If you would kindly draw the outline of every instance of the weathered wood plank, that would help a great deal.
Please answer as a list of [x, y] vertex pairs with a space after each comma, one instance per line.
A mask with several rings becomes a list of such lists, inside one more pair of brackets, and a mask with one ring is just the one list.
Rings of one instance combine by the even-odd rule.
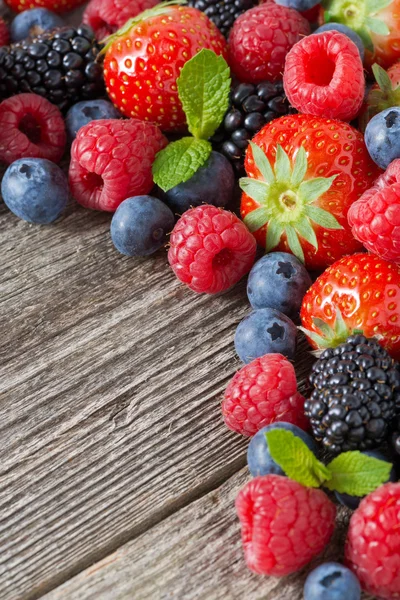
[[[299, 600], [303, 598], [302, 589], [309, 567], [298, 574], [282, 579], [257, 576], [247, 570], [242, 555], [239, 527], [234, 508], [234, 500], [239, 489], [249, 477], [246, 468], [230, 479], [224, 485], [179, 511], [170, 517], [58, 588], [44, 596], [43, 600], [125, 600], [133, 598], [137, 600]], [[323, 555], [310, 565], [315, 566], [318, 561], [336, 559], [342, 555], [343, 543], [348, 515], [342, 508], [338, 515], [338, 527], [332, 542]]]

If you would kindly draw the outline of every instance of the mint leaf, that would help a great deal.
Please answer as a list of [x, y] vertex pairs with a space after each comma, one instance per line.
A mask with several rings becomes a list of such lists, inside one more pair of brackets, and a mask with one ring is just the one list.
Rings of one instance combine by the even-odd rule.
[[369, 456], [357, 451], [350, 451], [341, 454], [332, 460], [327, 466], [327, 468], [331, 474], [331, 478], [323, 484], [329, 489], [337, 491], [340, 493], [346, 493], [353, 496], [365, 496], [373, 491], [381, 485], [389, 480], [392, 464]]
[[329, 229], [343, 229], [343, 228], [332, 214], [325, 210], [315, 206], [311, 206], [307, 205], [304, 210], [307, 216], [313, 221], [322, 227]]
[[244, 222], [249, 231], [253, 233], [262, 227], [268, 222], [270, 213], [268, 209], [264, 207], [261, 207], [247, 214], [244, 219]]
[[387, 25], [382, 21], [378, 19], [370, 17], [366, 17], [365, 22], [367, 27], [374, 33], [380, 35], [386, 36], [390, 34], [390, 31]]
[[166, 192], [180, 183], [184, 182], [191, 178], [194, 174], [207, 160], [212, 150], [210, 142], [190, 137], [185, 137], [177, 141], [171, 143], [157, 154], [156, 159], [153, 165], [152, 169], [154, 181], [158, 186]]
[[270, 431], [265, 434], [270, 454], [272, 458], [283, 470], [287, 476], [303, 485], [310, 487], [318, 487], [330, 479], [331, 475], [327, 469], [315, 456], [312, 452], [302, 440], [291, 432], [286, 430], [277, 428]]
[[189, 130], [192, 135], [200, 139], [207, 139], [212, 136], [220, 124], [229, 106], [229, 96], [231, 80], [229, 67], [222, 56], [218, 56], [212, 51], [208, 49], [203, 49], [192, 58], [184, 64], [177, 82], [179, 95], [187, 120]]
[[267, 157], [263, 150], [257, 145], [250, 141], [249, 143], [251, 147], [254, 161], [256, 166], [260, 172], [265, 182], [271, 185], [275, 182], [275, 176], [271, 166]]

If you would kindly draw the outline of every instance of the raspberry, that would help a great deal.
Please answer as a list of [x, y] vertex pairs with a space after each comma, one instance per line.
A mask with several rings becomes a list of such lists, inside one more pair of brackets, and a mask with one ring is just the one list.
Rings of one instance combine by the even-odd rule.
[[178, 278], [195, 292], [214, 294], [227, 290], [240, 280], [251, 268], [254, 262], [256, 250], [256, 243], [254, 238], [239, 218], [231, 212], [209, 205], [201, 205], [185, 212], [174, 227], [170, 237], [170, 248], [168, 254], [169, 263]]
[[281, 79], [286, 55], [292, 46], [302, 38], [310, 33], [310, 26], [307, 20], [293, 9], [268, 2], [247, 11], [236, 20], [230, 34], [229, 41], [229, 63], [234, 74], [241, 82], [259, 83], [265, 80], [274, 81]]
[[120, 120], [114, 119], [105, 119], [90, 122], [79, 130], [71, 148], [71, 160], [69, 174], [71, 192], [77, 201], [85, 207], [114, 212], [119, 204], [128, 197], [147, 194], [153, 186], [153, 181], [151, 168], [156, 154], [167, 144], [167, 140], [161, 133], [157, 126], [137, 119]]
[[324, 549], [333, 533], [336, 510], [335, 506], [321, 490], [306, 487], [286, 477], [278, 475], [267, 475], [254, 478], [239, 492], [236, 501], [236, 509], [241, 523], [242, 533], [242, 542], [246, 561], [249, 568], [256, 573], [274, 576], [284, 576], [299, 570]]
[[57, 163], [62, 159], [66, 143], [66, 134], [64, 122], [59, 109], [44, 98], [36, 94], [26, 93], [5, 99], [0, 105], [0, 160], [9, 164], [20, 158], [34, 157], [47, 159]]
[[278, 421], [284, 421], [298, 426], [303, 429], [308, 429], [308, 423], [304, 413], [304, 398], [297, 390], [297, 384], [295, 370], [291, 363], [281, 354], [268, 354], [250, 362], [237, 372], [227, 387], [222, 404], [222, 411], [226, 425], [231, 429], [244, 435], [250, 436], [254, 435], [263, 427]]
[[350, 521], [346, 545], [346, 558], [348, 565], [357, 576], [364, 590], [383, 599], [389, 600], [400, 597], [400, 534], [399, 523], [400, 501], [400, 483], [387, 483], [362, 500], [358, 509], [354, 512]]
[[286, 58], [284, 74], [283, 78], [285, 91], [290, 103], [301, 112], [312, 115], [349, 121], [356, 116], [362, 105], [365, 89], [365, 83], [362, 64], [358, 50], [354, 43], [345, 35], [336, 31], [328, 31], [304, 38], [291, 49]]
[[159, 0], [91, 0], [87, 5], [84, 12], [82, 21], [93, 29], [96, 39], [100, 41], [115, 32], [125, 24], [127, 20], [156, 5]]
[[0, 46], [4, 46], [8, 44], [9, 42], [9, 31], [7, 26], [3, 18], [0, 17]]

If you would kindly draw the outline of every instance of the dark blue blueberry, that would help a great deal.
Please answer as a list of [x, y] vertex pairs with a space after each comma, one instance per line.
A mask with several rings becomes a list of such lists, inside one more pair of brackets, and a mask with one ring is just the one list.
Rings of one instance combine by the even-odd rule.
[[355, 43], [359, 51], [362, 62], [364, 61], [364, 56], [365, 52], [364, 45], [360, 37], [354, 30], [347, 26], [343, 24], [333, 22], [331, 23], [327, 23], [321, 26], [314, 31], [313, 34], [321, 33], [325, 31], [329, 31], [334, 30], [344, 34]]
[[304, 588], [304, 600], [360, 600], [361, 596], [361, 588], [358, 579], [350, 570], [339, 563], [331, 562], [322, 564], [312, 571], [307, 577]]
[[[343, 493], [343, 494], [335, 491], [335, 495], [338, 501], [343, 505], [353, 510], [357, 509], [363, 497], [352, 496]], [[361, 453], [387, 462], [391, 462], [383, 453], [377, 450], [368, 450]], [[394, 465], [392, 468], [388, 481], [395, 482], [397, 481], [397, 478]]]
[[302, 439], [303, 441], [314, 454], [317, 452], [317, 447], [312, 437], [295, 425], [281, 421], [264, 427], [253, 436], [249, 444], [247, 454], [247, 460], [249, 471], [253, 477], [270, 474], [285, 475], [284, 471], [280, 467], [271, 457], [265, 434], [267, 432], [274, 429], [284, 429], [290, 431], [296, 436]]
[[50, 31], [65, 25], [64, 21], [60, 16], [45, 8], [33, 8], [19, 13], [13, 20], [10, 27], [10, 37], [13, 42], [17, 42], [28, 38], [32, 38], [36, 37], [44, 32]]
[[118, 251], [129, 256], [146, 256], [155, 252], [165, 243], [167, 234], [171, 232], [174, 226], [174, 217], [172, 211], [160, 200], [151, 196], [136, 196], [125, 200], [118, 207], [111, 221], [111, 238]]
[[221, 154], [213, 151], [210, 155], [205, 164], [187, 181], [178, 185], [166, 192], [165, 196], [165, 200], [172, 210], [177, 214], [181, 214], [192, 207], [197, 206], [204, 203], [222, 207], [226, 205], [232, 197], [234, 188], [235, 180], [233, 169], [227, 158]]
[[318, 4], [319, 0], [276, 0], [276, 4], [292, 8], [300, 12], [306, 11], [312, 8], [317, 4]]
[[369, 122], [366, 128], [365, 135], [365, 141], [369, 154], [376, 164], [383, 169], [386, 169], [393, 160], [400, 157], [400, 107], [395, 106], [384, 110], [373, 117]]
[[281, 252], [273, 252], [266, 255], [256, 262], [249, 274], [247, 286], [247, 294], [251, 305], [254, 309], [267, 308], [274, 308], [292, 318], [297, 317], [300, 309], [303, 297], [312, 283], [310, 276], [302, 263], [292, 254]]
[[68, 183], [65, 174], [57, 165], [46, 159], [34, 158], [24, 158], [16, 161], [9, 166], [4, 175], [1, 186], [1, 191], [4, 202], [15, 215], [28, 222], [39, 224], [49, 224], [58, 218], [65, 208], [68, 200]]
[[295, 354], [297, 329], [294, 323], [286, 316], [282, 313], [274, 309], [266, 308], [254, 311], [240, 322], [236, 330], [234, 342], [236, 351], [239, 357], [244, 363], [248, 363], [258, 357], [271, 353], [279, 353], [293, 360]]
[[81, 101], [73, 105], [68, 111], [65, 120], [67, 134], [70, 144], [74, 140], [79, 129], [90, 122], [95, 120], [106, 119], [116, 119], [121, 118], [121, 115], [117, 109], [109, 101], [101, 99], [96, 99], [94, 100], [89, 100]]

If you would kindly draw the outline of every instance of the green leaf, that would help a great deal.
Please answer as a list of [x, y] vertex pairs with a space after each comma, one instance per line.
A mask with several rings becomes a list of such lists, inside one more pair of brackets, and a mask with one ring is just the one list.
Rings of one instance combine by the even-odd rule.
[[331, 478], [324, 484], [328, 489], [354, 496], [365, 496], [373, 491], [381, 485], [389, 480], [392, 464], [388, 462], [380, 460], [364, 454], [358, 451], [350, 451], [341, 454], [332, 460], [327, 466], [327, 468], [331, 474]]
[[264, 204], [268, 198], [269, 190], [269, 186], [265, 182], [258, 180], [246, 177], [239, 180], [239, 186], [247, 195], [260, 204]]
[[380, 89], [386, 93], [390, 93], [393, 89], [391, 80], [388, 74], [381, 66], [376, 63], [374, 63], [372, 67], [372, 71]]
[[212, 150], [211, 142], [190, 137], [185, 137], [177, 141], [171, 143], [157, 154], [156, 159], [153, 165], [152, 169], [154, 181], [162, 190], [167, 191], [180, 183], [187, 181], [207, 160]]
[[250, 140], [250, 145], [252, 149], [253, 157], [256, 166], [260, 172], [265, 182], [271, 185], [275, 182], [275, 176], [271, 166], [267, 157], [261, 148], [255, 144]]
[[350, 334], [351, 333], [343, 318], [343, 316], [339, 308], [337, 308], [336, 311], [336, 316], [334, 328], [335, 337], [339, 339], [344, 341]]
[[378, 19], [371, 17], [366, 17], [365, 22], [366, 26], [374, 33], [379, 35], [386, 36], [390, 34], [390, 31], [387, 25], [382, 21]]
[[261, 207], [247, 214], [244, 219], [244, 222], [249, 231], [253, 233], [259, 229], [267, 223], [269, 219], [270, 214], [268, 209], [264, 207]]
[[303, 218], [294, 225], [297, 232], [301, 237], [307, 241], [312, 245], [313, 245], [316, 250], [318, 249], [318, 243], [315, 232], [309, 221], [308, 217], [304, 216]]
[[282, 147], [282, 146], [278, 145], [276, 150], [275, 173], [276, 179], [280, 182], [285, 182], [289, 183], [291, 179], [291, 168], [290, 161], [288, 156]]
[[307, 205], [304, 209], [307, 216], [313, 221], [322, 227], [329, 229], [343, 229], [343, 228], [332, 214], [325, 210], [315, 206], [311, 206]]
[[282, 235], [284, 231], [284, 227], [278, 222], [274, 220], [270, 220], [268, 224], [266, 239], [266, 253], [270, 252], [274, 248], [278, 245]]
[[285, 225], [285, 231], [287, 238], [288, 245], [291, 251], [301, 262], [305, 263], [304, 253], [296, 232], [294, 228], [290, 225]]
[[313, 318], [313, 323], [316, 328], [320, 330], [323, 335], [324, 338], [328, 340], [329, 339], [333, 339], [334, 335], [333, 329], [329, 326], [326, 322], [319, 318]]
[[294, 166], [291, 179], [291, 183], [293, 187], [298, 187], [303, 180], [307, 171], [308, 166], [307, 155], [305, 150], [303, 146], [301, 146], [298, 151], [296, 155]]
[[297, 327], [301, 331], [316, 344], [317, 348], [321, 349], [324, 348], [330, 347], [330, 339], [328, 340], [324, 337], [316, 333], [301, 326]]
[[276, 428], [269, 431], [265, 434], [270, 454], [272, 458], [282, 469], [288, 477], [305, 486], [312, 487], [318, 487], [330, 479], [330, 473], [326, 467], [317, 459], [313, 453], [301, 439], [288, 430]]
[[388, 6], [394, 1], [392, 0], [366, 0], [366, 13], [369, 14], [373, 14], [377, 13]]
[[365, 26], [358, 29], [357, 30], [358, 34], [361, 38], [365, 48], [372, 53], [373, 51], [374, 53], [374, 46], [371, 38], [367, 28]]
[[299, 196], [302, 200], [308, 204], [312, 203], [324, 193], [329, 190], [336, 176], [335, 174], [334, 176], [327, 178], [322, 177], [308, 180], [301, 183], [299, 189]]
[[206, 139], [212, 136], [222, 121], [229, 105], [229, 96], [231, 80], [229, 67], [222, 56], [217, 56], [212, 50], [203, 49], [185, 63], [177, 80], [178, 92], [187, 120], [189, 130], [195, 138]]

